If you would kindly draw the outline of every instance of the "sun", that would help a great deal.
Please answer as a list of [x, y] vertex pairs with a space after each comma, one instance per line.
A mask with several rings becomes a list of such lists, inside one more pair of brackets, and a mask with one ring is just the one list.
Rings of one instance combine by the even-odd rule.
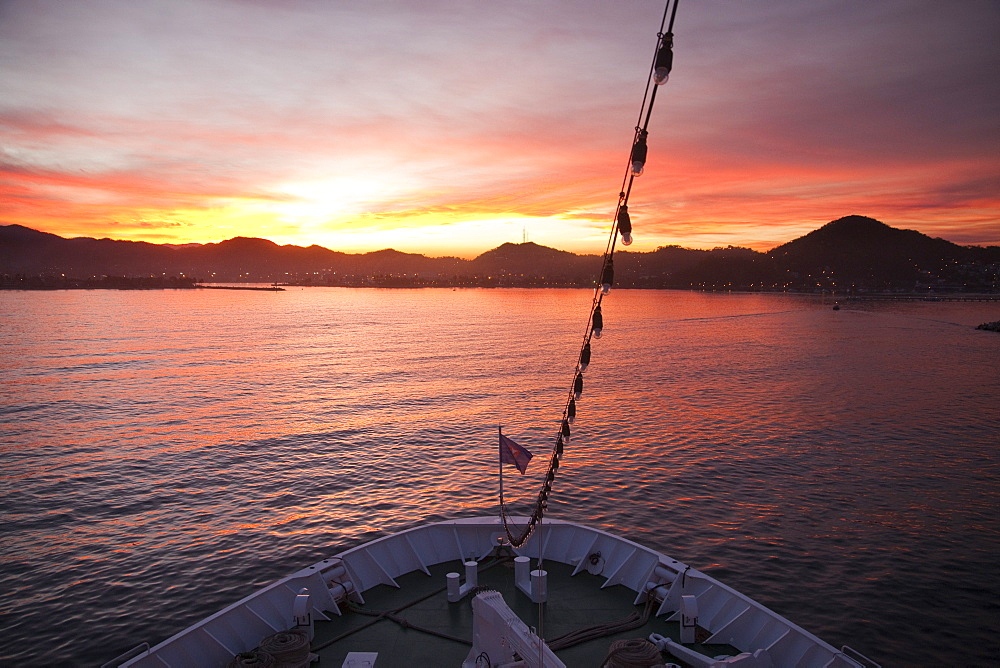
[[337, 176], [323, 179], [285, 183], [274, 187], [274, 199], [265, 206], [273, 213], [280, 222], [297, 224], [310, 227], [361, 215], [384, 207], [386, 203], [398, 200], [406, 196], [413, 189], [397, 180]]

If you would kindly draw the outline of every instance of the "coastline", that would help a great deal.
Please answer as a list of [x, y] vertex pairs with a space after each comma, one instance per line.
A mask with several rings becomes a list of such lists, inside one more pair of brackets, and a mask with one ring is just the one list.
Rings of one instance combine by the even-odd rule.
[[[199, 289], [283, 292], [289, 288], [434, 289], [578, 289], [593, 290], [595, 286], [561, 282], [545, 283], [514, 281], [508, 282], [498, 279], [488, 283], [470, 283], [459, 281], [408, 283], [376, 281], [338, 284], [288, 283], [205, 284], [194, 279], [176, 278], [163, 279], [155, 278], [104, 277], [87, 279], [29, 280], [16, 283], [0, 283], [0, 290], [9, 291], [106, 290], [195, 290]], [[825, 290], [793, 289], [756, 289], [749, 287], [655, 286], [616, 285], [616, 290], [673, 290], [677, 291], [743, 294], [779, 294], [823, 297], [838, 302], [888, 301], [925, 302], [1000, 302], [1000, 292], [964, 291], [950, 289], [938, 292], [930, 291], [909, 291], [838, 293]]]

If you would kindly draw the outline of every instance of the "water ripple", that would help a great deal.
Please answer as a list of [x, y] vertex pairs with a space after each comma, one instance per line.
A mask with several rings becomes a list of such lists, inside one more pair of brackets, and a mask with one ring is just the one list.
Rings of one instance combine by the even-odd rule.
[[[589, 292], [569, 290], [313, 290], [281, 294], [55, 292], [50, 294], [0, 294], [4, 309], [18, 319], [17, 339], [0, 331], [7, 354], [0, 405], [0, 506], [5, 530], [0, 552], [0, 663], [15, 665], [96, 665], [142, 641], [157, 641], [275, 578], [346, 547], [423, 522], [494, 512], [496, 425], [541, 454], [551, 447], [578, 350]], [[594, 357], [551, 505], [553, 515], [602, 526], [703, 568], [838, 645], [846, 642], [890, 665], [936, 664], [989, 665], [999, 650], [994, 633], [1000, 577], [1000, 466], [995, 457], [1000, 341], [970, 328], [992, 318], [981, 304], [888, 304], [834, 312], [817, 300], [779, 296], [617, 291], [607, 299], [605, 336], [594, 344]], [[526, 505], [539, 485], [539, 467], [509, 481], [514, 502]]]

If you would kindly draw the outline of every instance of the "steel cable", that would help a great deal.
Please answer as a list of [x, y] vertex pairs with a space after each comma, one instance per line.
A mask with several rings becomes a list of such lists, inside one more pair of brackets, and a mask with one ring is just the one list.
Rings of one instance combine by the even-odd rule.
[[[502, 475], [502, 464], [500, 468], [500, 515], [507, 538], [513, 547], [520, 547], [527, 541], [542, 518], [548, 505], [548, 497], [562, 456], [564, 445], [570, 435], [571, 404], [574, 418], [576, 411], [575, 400], [577, 396], [576, 387], [583, 376], [580, 361], [594, 336], [601, 336], [595, 325], [595, 318], [601, 318], [601, 305], [605, 292], [599, 281], [596, 287], [574, 375], [574, 385], [568, 395], [560, 426], [560, 432], [557, 436], [550, 455], [547, 472], [537, 495], [527, 526], [512, 531], [512, 524], [503, 490]], [[628, 164], [620, 193], [599, 276], [603, 279], [613, 265], [613, 256], [619, 231], [621, 208], [627, 205], [635, 177], [632, 165], [636, 144], [648, 134], [648, 127], [658, 86], [654, 81], [654, 73], [661, 49], [668, 47], [672, 49], [673, 29], [679, 0], [667, 0], [657, 37], [657, 45], [651, 65], [637, 122]], [[663, 30], [669, 13], [670, 17], [666, 34]]]

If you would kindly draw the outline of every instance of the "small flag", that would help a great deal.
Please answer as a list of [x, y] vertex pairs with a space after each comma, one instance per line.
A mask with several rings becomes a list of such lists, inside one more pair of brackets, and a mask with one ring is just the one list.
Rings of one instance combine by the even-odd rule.
[[499, 452], [501, 464], [506, 463], [515, 465], [522, 475], [524, 474], [529, 462], [533, 455], [527, 449], [505, 436], [501, 433], [499, 437]]

